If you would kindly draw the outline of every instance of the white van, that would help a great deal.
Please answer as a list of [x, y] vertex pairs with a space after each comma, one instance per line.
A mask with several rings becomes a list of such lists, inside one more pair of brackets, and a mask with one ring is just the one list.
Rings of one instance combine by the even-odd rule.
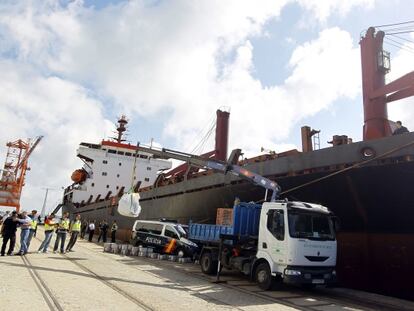
[[136, 220], [133, 226], [131, 244], [136, 246], [140, 245], [153, 248], [158, 252], [168, 254], [174, 254], [180, 257], [193, 257], [198, 251], [198, 245], [187, 239], [187, 233], [181, 224], [170, 222], [158, 221]]

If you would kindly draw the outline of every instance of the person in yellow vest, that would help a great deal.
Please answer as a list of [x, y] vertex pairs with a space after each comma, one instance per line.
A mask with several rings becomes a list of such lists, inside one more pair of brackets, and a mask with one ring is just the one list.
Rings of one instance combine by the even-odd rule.
[[77, 214], [74, 221], [72, 222], [70, 231], [71, 235], [71, 237], [66, 249], [66, 252], [70, 251], [74, 251], [72, 249], [76, 242], [81, 230], [81, 218], [80, 214]]
[[65, 253], [65, 244], [67, 233], [69, 230], [69, 226], [70, 222], [68, 217], [69, 213], [65, 212], [67, 213], [64, 213], [60, 222], [57, 226], [56, 235], [57, 233], [56, 238], [54, 246], [53, 252], [56, 253], [59, 247], [59, 241], [60, 243], [60, 251], [61, 253]]
[[30, 226], [29, 233], [27, 241], [27, 248], [29, 251], [29, 245], [30, 247], [31, 240], [35, 233], [37, 228], [37, 220], [36, 218], [37, 210], [32, 210], [31, 215], [28, 216], [32, 219], [31, 220]]
[[46, 219], [45, 217], [44, 227], [45, 233], [45, 237], [38, 250], [38, 253], [43, 252], [43, 253], [47, 253], [48, 252], [47, 250], [49, 246], [51, 239], [52, 239], [53, 231], [56, 225], [54, 219], [55, 216], [52, 212]]

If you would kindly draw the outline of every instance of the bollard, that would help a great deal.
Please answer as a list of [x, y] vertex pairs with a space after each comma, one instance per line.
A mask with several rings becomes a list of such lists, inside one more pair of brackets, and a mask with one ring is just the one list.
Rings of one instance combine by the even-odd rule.
[[168, 259], [168, 255], [162, 254], [158, 254], [158, 260], [167, 260]]

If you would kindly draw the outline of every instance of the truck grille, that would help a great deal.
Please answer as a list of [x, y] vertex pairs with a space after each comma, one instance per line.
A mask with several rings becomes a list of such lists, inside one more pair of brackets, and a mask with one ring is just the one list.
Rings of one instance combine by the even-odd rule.
[[326, 256], [306, 256], [304, 257], [310, 261], [315, 262], [321, 262], [325, 261], [330, 257]]

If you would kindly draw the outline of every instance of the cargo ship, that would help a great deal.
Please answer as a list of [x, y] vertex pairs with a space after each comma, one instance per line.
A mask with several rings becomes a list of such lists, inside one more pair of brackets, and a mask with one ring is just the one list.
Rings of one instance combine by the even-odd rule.
[[[306, 126], [302, 128], [302, 151], [292, 150], [281, 153], [271, 153], [240, 161], [240, 165], [278, 182], [282, 189], [282, 198], [318, 203], [330, 208], [341, 219], [341, 227], [338, 233], [338, 277], [341, 286], [365, 290], [414, 300], [412, 281], [414, 274], [414, 203], [409, 195], [414, 181], [414, 133], [392, 135], [395, 123], [388, 120], [386, 103], [414, 95], [414, 71], [386, 85], [385, 76], [389, 69], [389, 53], [383, 50], [384, 33], [371, 27], [361, 39], [361, 52], [364, 118], [363, 141], [354, 142], [345, 135], [333, 136], [331, 147], [315, 150], [311, 140], [318, 132]], [[184, 164], [172, 170], [158, 174], [151, 186], [142, 185], [139, 189], [142, 212], [139, 218], [144, 219], [170, 218], [187, 224], [190, 220], [200, 222], [214, 222], [217, 208], [232, 207], [235, 200], [260, 202], [265, 196], [264, 190], [234, 176], [224, 175], [211, 171], [200, 171]], [[80, 213], [83, 218], [92, 220], [117, 220], [124, 231], [126, 238], [134, 220], [117, 214], [117, 202], [122, 193], [106, 193], [83, 202], [73, 201], [73, 187], [80, 186], [75, 184], [64, 190], [63, 209], [72, 213]], [[201, 156], [226, 160], [229, 120], [229, 112], [217, 111], [216, 140], [215, 150]], [[105, 148], [103, 143], [97, 148]]]
[[73, 203], [76, 208], [80, 207], [87, 206], [96, 202], [107, 200], [113, 196], [119, 196], [128, 191], [136, 191], [141, 187], [149, 186], [153, 184], [160, 172], [172, 168], [172, 162], [167, 160], [155, 158], [144, 152], [136, 152], [136, 147], [126, 143], [125, 144], [124, 133], [127, 129], [128, 121], [125, 116], [121, 116], [117, 122], [117, 136], [107, 140], [103, 140], [100, 144], [81, 142], [77, 151], [77, 156], [84, 162], [83, 167], [74, 171], [71, 177], [73, 184], [66, 188], [64, 194], [64, 201]]

